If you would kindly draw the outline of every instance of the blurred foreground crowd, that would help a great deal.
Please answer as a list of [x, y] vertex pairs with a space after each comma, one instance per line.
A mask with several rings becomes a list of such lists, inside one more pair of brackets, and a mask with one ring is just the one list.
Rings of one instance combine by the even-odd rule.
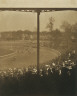
[[[20, 68], [13, 68], [15, 69], [10, 68], [6, 70], [0, 70], [0, 96], [21, 96], [23, 94], [34, 96], [38, 96], [36, 95], [38, 94], [42, 94], [40, 95], [42, 96], [43, 93], [46, 96], [52, 96], [50, 95], [55, 96], [77, 96], [77, 54], [75, 50], [71, 50], [73, 51], [68, 51], [65, 53], [61, 55], [55, 59], [53, 59], [53, 60], [40, 65], [39, 74], [37, 74], [37, 70], [36, 66], [29, 66], [28, 68], [24, 68], [18, 69]], [[35, 95], [32, 95], [33, 94]], [[39, 95], [38, 95], [39, 96], [41, 96]]]

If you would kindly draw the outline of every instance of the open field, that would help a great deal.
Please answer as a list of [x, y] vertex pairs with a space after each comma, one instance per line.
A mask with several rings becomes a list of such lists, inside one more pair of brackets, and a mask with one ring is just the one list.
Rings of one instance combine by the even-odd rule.
[[[30, 41], [25, 42], [19, 41], [21, 42], [17, 41], [7, 41], [9, 42], [3, 41], [5, 42], [0, 42], [1, 48], [4, 48], [9, 51], [6, 52], [8, 52], [7, 55], [5, 54], [0, 57], [0, 69], [15, 68], [20, 68], [27, 67], [31, 65], [36, 65], [37, 63], [37, 48], [34, 48], [31, 46], [32, 42], [30, 45]], [[40, 64], [44, 63], [55, 58], [59, 55], [61, 54], [57, 51], [56, 50], [43, 47], [40, 47]], [[13, 50], [13, 52], [9, 53], [10, 50]], [[0, 53], [4, 52], [5, 51], [1, 51]]]

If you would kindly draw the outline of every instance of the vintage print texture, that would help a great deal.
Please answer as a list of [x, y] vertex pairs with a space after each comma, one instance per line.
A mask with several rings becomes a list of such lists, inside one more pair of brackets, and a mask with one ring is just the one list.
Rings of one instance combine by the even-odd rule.
[[0, 0], [0, 96], [77, 96], [77, 0]]

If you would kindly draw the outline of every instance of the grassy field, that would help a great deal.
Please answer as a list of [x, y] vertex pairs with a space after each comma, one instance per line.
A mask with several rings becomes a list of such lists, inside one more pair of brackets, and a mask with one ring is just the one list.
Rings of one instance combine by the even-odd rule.
[[[8, 41], [8, 42], [7, 41], [0, 42], [1, 48], [0, 49], [4, 48], [3, 50], [0, 50], [1, 52], [0, 52], [2, 55], [1, 56], [3, 56], [3, 57], [0, 57], [0, 69], [7, 69], [7, 68], [23, 68], [23, 67], [27, 67], [31, 65], [36, 65], [37, 64], [37, 48], [33, 48], [31, 45], [32, 43], [30, 41], [23, 42], [23, 41]], [[47, 61], [51, 60], [57, 57], [57, 56], [61, 54], [57, 51], [53, 49], [45, 48], [45, 47], [40, 47], [40, 64], [47, 62]], [[10, 50], [13, 50], [13, 53], [11, 52], [11, 54], [10, 55], [8, 55], [10, 51]], [[5, 53], [7, 53], [7, 56], [5, 56], [5, 54], [2, 54], [2, 53], [4, 53], [4, 51], [7, 51]], [[4, 50], [4, 49], [6, 49], [6, 50]], [[7, 50], [8, 50], [8, 51]]]

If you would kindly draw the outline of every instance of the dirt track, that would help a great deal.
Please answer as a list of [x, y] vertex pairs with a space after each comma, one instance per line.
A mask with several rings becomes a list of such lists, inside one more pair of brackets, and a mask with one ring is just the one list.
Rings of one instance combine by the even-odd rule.
[[[12, 55], [7, 56], [0, 59], [0, 69], [15, 68], [19, 68], [28, 67], [30, 65], [36, 65], [37, 63], [37, 49], [35, 48], [30, 48], [28, 49], [19, 51], [16, 53]], [[45, 48], [40, 48], [40, 63], [43, 63], [53, 59], [54, 58], [56, 58], [59, 54], [60, 56], [60, 53], [53, 49]]]

